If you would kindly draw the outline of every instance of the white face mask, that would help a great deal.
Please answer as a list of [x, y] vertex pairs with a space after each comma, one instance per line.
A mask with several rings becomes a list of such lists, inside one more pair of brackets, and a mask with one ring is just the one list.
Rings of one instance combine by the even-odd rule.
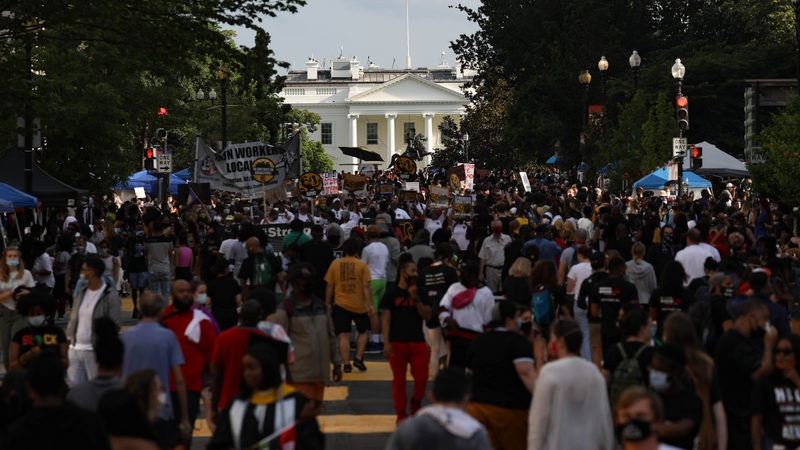
[[669, 375], [666, 373], [651, 369], [649, 374], [650, 382], [651, 387], [658, 392], [662, 392], [668, 390], [671, 386], [672, 382], [669, 378]]
[[160, 409], [164, 406], [166, 405], [167, 399], [166, 392], [162, 391], [157, 394], [157, 402], [159, 406], [158, 409]]

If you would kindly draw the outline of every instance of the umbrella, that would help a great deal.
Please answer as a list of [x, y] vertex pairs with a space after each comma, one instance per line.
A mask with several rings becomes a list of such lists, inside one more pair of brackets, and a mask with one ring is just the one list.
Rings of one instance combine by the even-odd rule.
[[385, 162], [381, 155], [366, 148], [362, 146], [357, 147], [339, 147], [343, 154], [349, 156], [356, 158], [362, 161], [368, 161], [366, 162], [376, 161]]

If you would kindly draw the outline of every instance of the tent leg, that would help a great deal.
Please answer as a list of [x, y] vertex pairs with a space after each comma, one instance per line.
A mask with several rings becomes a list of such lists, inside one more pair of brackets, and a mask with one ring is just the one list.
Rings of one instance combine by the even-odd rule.
[[22, 234], [20, 230], [19, 222], [17, 214], [15, 210], [14, 214], [16, 227], [17, 229], [19, 242], [21, 243], [23, 235]]
[[2, 236], [3, 241], [4, 245], [4, 249], [8, 247], [8, 242], [5, 230], [5, 228], [1, 222], [0, 223], [0, 233]]

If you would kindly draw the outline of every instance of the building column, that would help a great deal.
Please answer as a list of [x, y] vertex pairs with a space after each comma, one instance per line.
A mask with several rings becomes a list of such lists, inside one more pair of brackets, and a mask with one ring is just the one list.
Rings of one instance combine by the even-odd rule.
[[385, 118], [387, 119], [387, 149], [389, 159], [395, 154], [395, 119], [397, 116], [397, 114], [385, 114]]
[[357, 121], [359, 118], [359, 114], [348, 114], [347, 117], [350, 121], [350, 146], [358, 146], [357, 141], [357, 132], [358, 128]]
[[[427, 139], [426, 144], [426, 151], [432, 154], [433, 150], [433, 133], [432, 120], [435, 114], [431, 113], [424, 113], [423, 116], [425, 120], [425, 132], [424, 134]], [[430, 164], [431, 157], [429, 155], [424, 157], [423, 161], [426, 166]]]

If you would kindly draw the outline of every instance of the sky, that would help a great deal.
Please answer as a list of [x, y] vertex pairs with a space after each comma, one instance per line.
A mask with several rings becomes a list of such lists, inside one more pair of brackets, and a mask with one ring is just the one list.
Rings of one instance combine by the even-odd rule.
[[[331, 59], [340, 56], [340, 47], [344, 46], [344, 55], [349, 58], [356, 56], [363, 67], [367, 67], [367, 58], [382, 68], [391, 68], [394, 59], [397, 67], [405, 69], [406, 57], [406, 2], [402, 0], [307, 0], [306, 6], [300, 7], [297, 14], [280, 13], [276, 18], [264, 17], [260, 25], [271, 34], [272, 42], [271, 46], [278, 60], [296, 64], [296, 69], [305, 69], [305, 63], [312, 54], [322, 64], [324, 58], [329, 68]], [[461, 4], [476, 9], [482, 0], [409, 0], [410, 41], [412, 68], [423, 67], [432, 68], [438, 66], [443, 50], [448, 64], [455, 65], [455, 57], [450, 47], [450, 41], [456, 40], [461, 34], [473, 34], [478, 28], [476, 24], [468, 21], [465, 14], [447, 6]], [[254, 43], [254, 32], [245, 28], [235, 28], [237, 44], [251, 47]]]

